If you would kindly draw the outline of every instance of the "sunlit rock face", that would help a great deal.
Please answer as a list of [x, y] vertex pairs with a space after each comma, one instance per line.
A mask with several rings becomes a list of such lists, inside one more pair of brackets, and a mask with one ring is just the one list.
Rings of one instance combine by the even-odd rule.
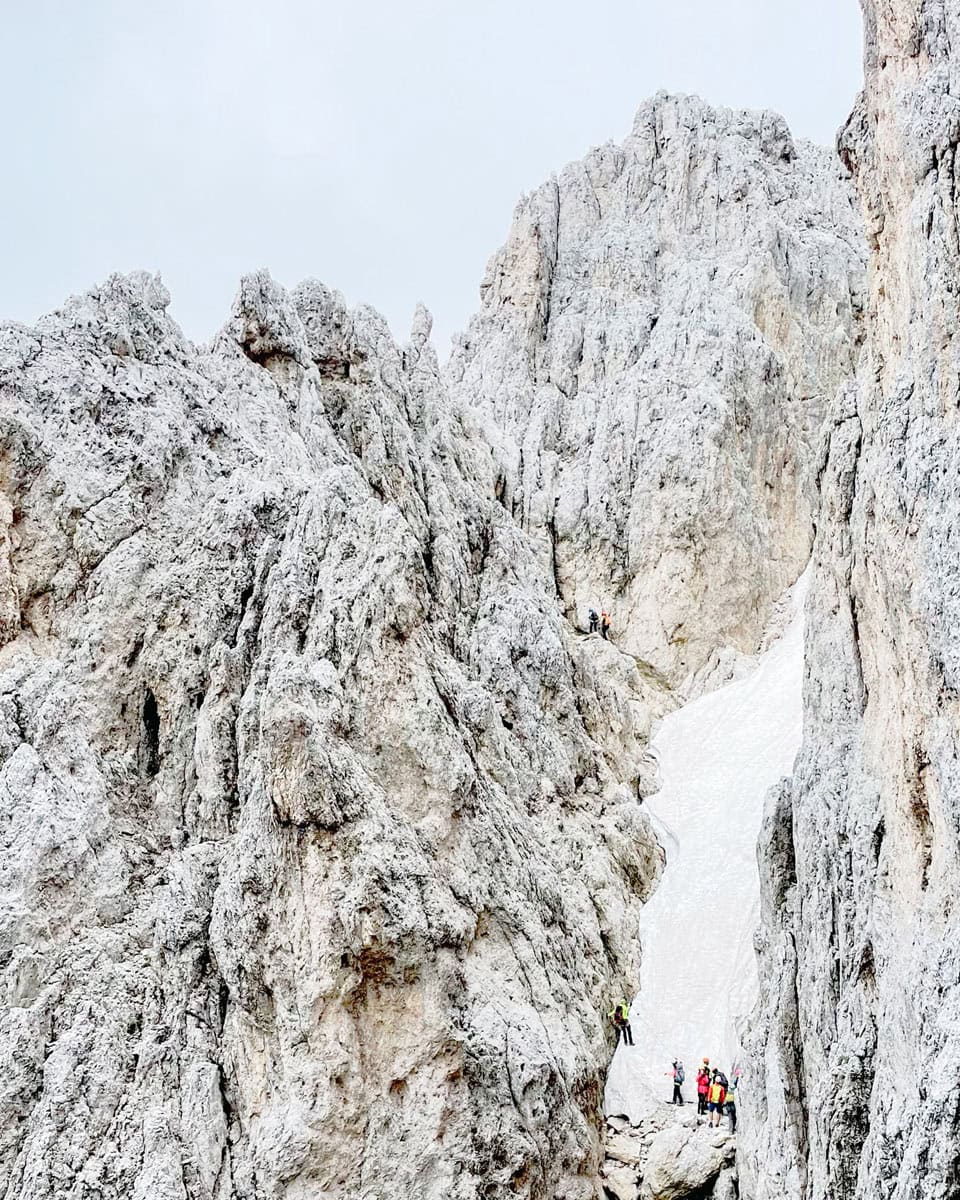
[[446, 401], [422, 311], [406, 348], [394, 345], [380, 317], [313, 283], [287, 294], [263, 274], [244, 279], [232, 317], [211, 348], [194, 349], [167, 314], [167, 293], [151, 276], [115, 277], [32, 328], [0, 328], [3, 534], [0, 675], [0, 968], [0, 1192], [18, 1200], [60, 1197], [593, 1196], [599, 1161], [599, 1102], [610, 1045], [604, 1019], [608, 998], [636, 987], [636, 915], [661, 861], [634, 792], [644, 742], [632, 717], [630, 672], [607, 670], [561, 617], [524, 534], [496, 500], [492, 454], [470, 415]]
[[743, 1094], [757, 1145], [741, 1161], [742, 1194], [764, 1198], [942, 1200], [960, 1195], [958, 1080], [960, 1073], [960, 923], [955, 912], [960, 881], [960, 535], [960, 460], [957, 332], [960, 319], [956, 178], [960, 5], [954, 0], [865, 0], [865, 89], [838, 145], [855, 179], [870, 249], [865, 349], [856, 385], [845, 391], [836, 411], [823, 466], [808, 625], [805, 742], [792, 783], [770, 799], [761, 852], [765, 899], [761, 967], [766, 982]]
[[449, 373], [455, 392], [479, 407], [500, 430], [504, 501], [538, 541], [545, 571], [553, 575], [567, 615], [582, 622], [590, 604], [609, 607], [621, 644], [690, 692], [724, 675], [721, 647], [753, 654], [774, 601], [801, 573], [812, 547], [819, 454], [837, 385], [852, 374], [857, 355], [862, 301], [862, 234], [847, 171], [832, 152], [793, 140], [780, 116], [715, 109], [695, 98], [660, 95], [641, 107], [625, 142], [596, 149], [520, 202], [506, 246], [491, 260], [481, 291], [482, 307], [452, 355]]

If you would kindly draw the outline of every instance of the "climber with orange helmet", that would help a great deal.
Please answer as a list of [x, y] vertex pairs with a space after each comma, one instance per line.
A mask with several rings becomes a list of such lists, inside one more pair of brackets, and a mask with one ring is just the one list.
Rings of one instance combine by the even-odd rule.
[[601, 634], [606, 641], [609, 637], [609, 633], [611, 625], [611, 620], [609, 615], [605, 610], [601, 612]]

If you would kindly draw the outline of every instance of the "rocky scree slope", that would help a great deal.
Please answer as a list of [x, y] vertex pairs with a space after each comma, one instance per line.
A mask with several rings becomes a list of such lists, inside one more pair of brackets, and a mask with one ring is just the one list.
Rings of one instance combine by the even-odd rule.
[[803, 571], [812, 546], [819, 449], [837, 386], [852, 375], [859, 350], [864, 240], [846, 170], [831, 152], [794, 140], [778, 115], [713, 108], [696, 98], [660, 95], [642, 106], [624, 143], [600, 147], [520, 202], [506, 246], [492, 258], [481, 289], [482, 307], [452, 355], [447, 377], [463, 400], [477, 404], [500, 433], [501, 488], [505, 502], [535, 537], [568, 616], [582, 620], [588, 604], [611, 605], [620, 643], [690, 695], [727, 674], [731, 652], [754, 653], [775, 601]]
[[743, 1124], [754, 1143], [741, 1147], [742, 1194], [772, 1200], [946, 1200], [960, 1195], [960, 926], [957, 911], [960, 877], [960, 358], [959, 245], [956, 180], [960, 124], [960, 4], [955, 0], [865, 0], [865, 90], [840, 139], [840, 152], [854, 173], [870, 249], [867, 339], [860, 372], [834, 417], [821, 476], [820, 518], [810, 602], [805, 740], [793, 782], [771, 797], [762, 842], [764, 889], [761, 974], [766, 984], [755, 1022], [743, 1101], [758, 1098]]
[[664, 1104], [634, 1124], [624, 1117], [608, 1116], [606, 1127], [606, 1157], [602, 1170], [604, 1200], [737, 1200], [736, 1137], [725, 1128], [709, 1129], [698, 1119], [694, 1110], [683, 1110]]
[[168, 296], [155, 278], [116, 276], [35, 327], [0, 326], [1, 553], [0, 563], [0, 1193], [9, 1199], [357, 1196], [361, 1197], [594, 1196], [598, 1164], [602, 1073], [611, 1049], [601, 1016], [610, 997], [636, 987], [636, 913], [660, 866], [655, 841], [627, 782], [643, 750], [626, 689], [570, 634], [522, 533], [497, 501], [491, 456], [467, 414], [444, 400], [425, 312], [402, 350], [370, 309], [347, 310], [337, 295], [313, 283], [286, 294], [263, 275], [244, 279], [232, 318], [211, 349], [194, 349], [166, 313]]

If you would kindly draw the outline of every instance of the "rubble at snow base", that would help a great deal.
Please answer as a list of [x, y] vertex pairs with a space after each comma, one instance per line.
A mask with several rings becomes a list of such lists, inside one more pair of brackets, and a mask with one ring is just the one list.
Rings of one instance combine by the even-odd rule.
[[610, 1200], [678, 1200], [694, 1196], [704, 1200], [734, 1200], [738, 1196], [736, 1166], [736, 1137], [724, 1127], [713, 1129], [693, 1111], [679, 1113], [671, 1105], [663, 1105], [636, 1124], [621, 1116], [611, 1115], [606, 1118], [605, 1160], [601, 1169], [601, 1182], [606, 1197]]

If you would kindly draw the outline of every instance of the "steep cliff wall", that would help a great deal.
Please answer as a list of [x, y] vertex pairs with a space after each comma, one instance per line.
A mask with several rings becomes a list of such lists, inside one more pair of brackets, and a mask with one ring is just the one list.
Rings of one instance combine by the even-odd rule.
[[956, 159], [960, 133], [960, 4], [955, 0], [865, 0], [865, 91], [840, 139], [840, 153], [855, 175], [870, 249], [867, 340], [857, 385], [844, 392], [834, 418], [820, 477], [820, 510], [808, 623], [805, 739], [794, 780], [769, 803], [760, 858], [765, 884], [761, 968], [766, 981], [745, 1097], [759, 1097], [749, 1121], [759, 1140], [744, 1157], [746, 1194], [763, 1198], [941, 1200], [960, 1195], [960, 926], [956, 911], [960, 877], [960, 398], [958, 343], [960, 308]]
[[657, 850], [632, 788], [642, 749], [628, 699], [645, 691], [609, 646], [579, 643], [559, 616], [520, 531], [494, 498], [489, 449], [442, 394], [425, 313], [402, 351], [370, 310], [347, 311], [337, 296], [314, 284], [287, 295], [261, 275], [244, 280], [233, 317], [211, 351], [195, 351], [165, 313], [168, 297], [154, 278], [114, 278], [33, 328], [0, 327], [3, 553], [0, 670], [0, 969], [0, 1191], [7, 1197], [357, 1197], [594, 1196], [608, 998], [636, 986], [638, 908], [659, 867]]
[[[443, 380], [420, 312], [407, 347], [395, 347], [381, 319], [313, 283], [286, 294], [262, 274], [244, 280], [232, 317], [211, 348], [193, 348], [169, 318], [165, 290], [150, 276], [115, 277], [32, 328], [0, 325], [0, 972], [0, 1189], [9, 1200], [351, 1196], [459, 1200], [508, 1196], [586, 1200], [598, 1189], [600, 1096], [611, 1045], [602, 1014], [637, 985], [637, 912], [659, 873], [660, 853], [636, 799], [651, 721], [738, 651], [755, 651], [772, 600], [798, 575], [810, 548], [818, 489], [836, 497], [837, 521], [819, 537], [823, 562], [849, 542], [844, 445], [854, 425], [835, 421], [829, 400], [857, 355], [861, 257], [848, 187], [830, 156], [793, 142], [780, 119], [663, 97], [644, 107], [626, 144], [600, 150], [522, 203], [509, 244], [492, 262], [481, 310]], [[614, 605], [618, 646], [576, 636], [575, 623], [588, 602]], [[848, 640], [834, 621], [836, 658], [827, 676], [841, 695]], [[861, 728], [837, 706], [831, 736]]]
[[452, 386], [502, 429], [505, 501], [535, 536], [569, 615], [582, 620], [588, 604], [611, 606], [620, 642], [677, 683], [709, 666], [721, 647], [754, 653], [773, 603], [803, 570], [812, 545], [815, 466], [827, 408], [856, 361], [862, 282], [862, 235], [847, 174], [831, 152], [795, 141], [778, 115], [715, 109], [696, 98], [660, 95], [640, 108], [628, 139], [596, 150], [525, 199], [518, 208], [508, 242], [491, 261], [482, 288], [482, 306], [450, 361]]

